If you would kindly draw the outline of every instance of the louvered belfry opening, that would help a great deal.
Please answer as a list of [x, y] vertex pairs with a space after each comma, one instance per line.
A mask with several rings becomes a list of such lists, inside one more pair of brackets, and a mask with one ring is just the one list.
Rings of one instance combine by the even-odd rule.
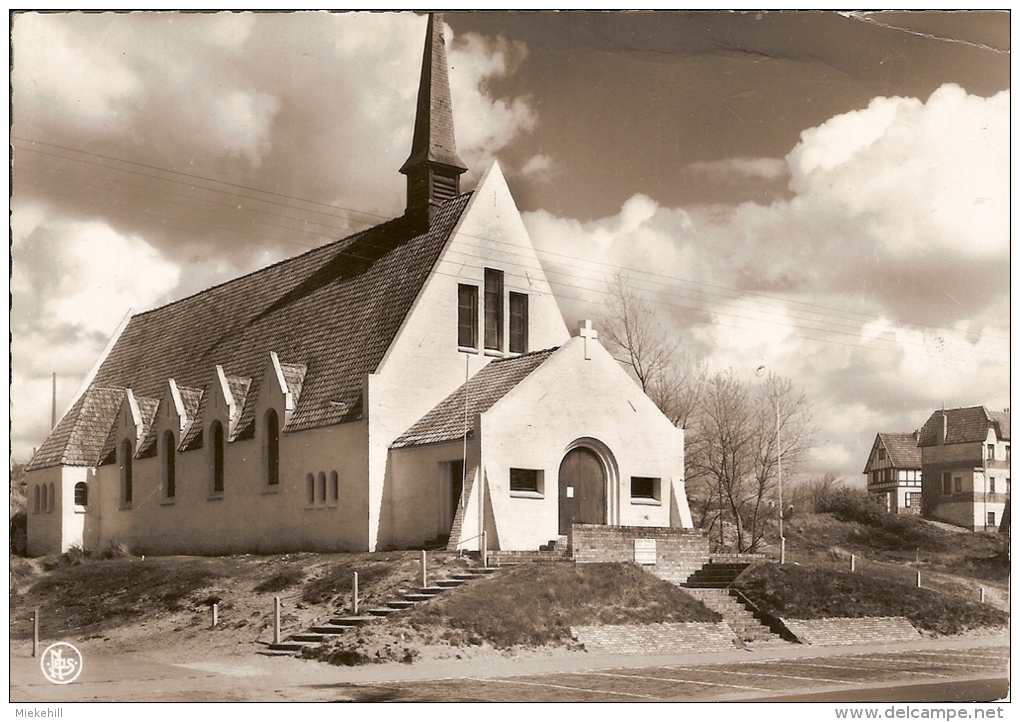
[[467, 169], [457, 154], [455, 140], [450, 90], [444, 39], [442, 14], [430, 14], [424, 49], [420, 83], [418, 92], [413, 140], [410, 155], [400, 170], [407, 178], [407, 202], [406, 217], [426, 225], [430, 224], [438, 207], [445, 201], [460, 194], [459, 178]]

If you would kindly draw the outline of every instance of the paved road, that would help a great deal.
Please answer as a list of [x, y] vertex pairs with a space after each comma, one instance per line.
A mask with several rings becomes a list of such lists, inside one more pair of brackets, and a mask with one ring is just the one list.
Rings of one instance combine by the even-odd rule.
[[1008, 641], [1001, 637], [981, 640], [940, 640], [885, 646], [819, 648], [795, 645], [714, 654], [649, 657], [572, 654], [477, 660], [453, 660], [427, 665], [377, 665], [355, 668], [337, 668], [315, 662], [247, 656], [182, 663], [156, 662], [142, 655], [120, 656], [86, 655], [85, 669], [79, 682], [61, 687], [49, 684], [42, 677], [35, 661], [19, 649], [11, 658], [10, 702], [139, 701], [547, 701], [759, 701], [769, 699], [828, 701], [896, 701], [998, 700], [1004, 695], [1009, 654]]

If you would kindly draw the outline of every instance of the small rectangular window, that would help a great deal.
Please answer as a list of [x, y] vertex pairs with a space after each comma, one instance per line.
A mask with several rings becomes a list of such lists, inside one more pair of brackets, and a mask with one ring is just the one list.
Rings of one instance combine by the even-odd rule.
[[484, 320], [485, 324], [484, 335], [485, 349], [502, 351], [503, 346], [503, 300], [504, 290], [503, 283], [504, 275], [503, 271], [489, 268], [484, 268]]
[[538, 494], [542, 493], [541, 484], [541, 471], [532, 469], [510, 468], [510, 492], [526, 492], [534, 494]]
[[1010, 445], [1006, 444], [1008, 445], [1005, 445], [1005, 460], [1007, 463], [1010, 462], [1011, 457], [1010, 450]]
[[996, 491], [995, 477], [990, 477], [989, 480], [989, 492], [994, 494]]
[[477, 348], [478, 340], [478, 287], [472, 285], [458, 284], [458, 346], [468, 348]]
[[990, 461], [995, 460], [995, 444], [987, 444], [987, 459]]
[[886, 451], [884, 448], [880, 448], [879, 450], [878, 448], [878, 459], [881, 460], [885, 460], [886, 456]]
[[942, 483], [942, 487], [943, 495], [948, 495], [952, 493], [951, 479], [951, 475], [948, 473], [943, 473]]
[[528, 294], [510, 292], [509, 296], [510, 310], [509, 343], [509, 352], [514, 353], [526, 353], [528, 349]]
[[962, 492], [962, 477], [955, 477], [954, 484], [955, 492], [958, 493]]
[[660, 479], [649, 477], [631, 477], [631, 498], [642, 500], [660, 500]]
[[995, 512], [990, 510], [987, 514], [987, 526], [995, 527], [995, 520]]

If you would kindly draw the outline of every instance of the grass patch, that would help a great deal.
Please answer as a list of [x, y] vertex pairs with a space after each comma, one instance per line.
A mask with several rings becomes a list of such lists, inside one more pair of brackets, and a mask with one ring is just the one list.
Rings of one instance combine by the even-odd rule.
[[936, 591], [845, 572], [789, 565], [764, 564], [748, 569], [733, 585], [763, 610], [776, 616], [797, 619], [816, 619], [830, 617], [856, 618], [890, 616], [906, 617], [915, 627], [940, 635], [953, 635], [972, 629], [1007, 626], [1009, 617], [1006, 613], [990, 606], [968, 601]]
[[254, 587], [253, 591], [260, 593], [268, 593], [280, 591], [300, 584], [305, 579], [305, 572], [299, 568], [292, 567], [283, 570], [264, 580]]
[[570, 641], [570, 626], [597, 624], [641, 624], [671, 622], [716, 622], [722, 618], [676, 586], [656, 578], [632, 565], [618, 564], [528, 564], [500, 572], [495, 579], [476, 582], [451, 591], [416, 609], [406, 618], [407, 624], [416, 629], [446, 629], [446, 641], [458, 645], [486, 642], [498, 648], [507, 648], [517, 645], [535, 646]]
[[136, 559], [93, 559], [70, 552], [61, 556], [46, 576], [31, 587], [29, 593], [39, 604], [49, 632], [84, 629], [105, 623], [117, 626], [146, 615], [180, 610], [191, 595], [219, 576], [199, 560], [187, 566], [164, 559], [151, 559], [143, 562]]

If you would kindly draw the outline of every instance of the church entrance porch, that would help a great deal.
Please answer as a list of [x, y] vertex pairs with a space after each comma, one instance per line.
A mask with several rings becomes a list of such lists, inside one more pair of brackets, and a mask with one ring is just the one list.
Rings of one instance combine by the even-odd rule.
[[559, 469], [559, 535], [570, 534], [571, 525], [575, 523], [592, 524], [607, 524], [607, 475], [602, 459], [590, 448], [580, 446], [569, 451], [562, 460]]

